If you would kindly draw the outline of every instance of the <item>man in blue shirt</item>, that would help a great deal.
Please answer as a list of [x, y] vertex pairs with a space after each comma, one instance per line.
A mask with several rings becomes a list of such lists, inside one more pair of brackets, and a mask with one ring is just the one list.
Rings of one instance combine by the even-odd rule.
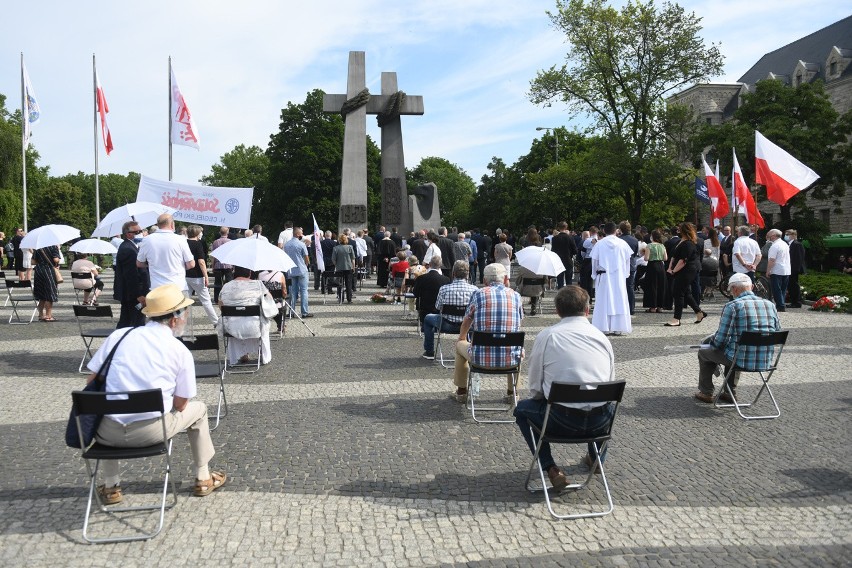
[[288, 300], [292, 309], [295, 310], [296, 303], [300, 300], [301, 316], [303, 318], [313, 317], [313, 314], [308, 312], [308, 272], [309, 254], [307, 248], [302, 240], [303, 236], [303, 231], [301, 227], [294, 227], [293, 232], [293, 238], [289, 239], [284, 245], [283, 250], [289, 256], [296, 266], [290, 269], [289, 274], [292, 280], [290, 287], [290, 294]]
[[[764, 369], [770, 366], [774, 351], [773, 346], [760, 346], [750, 347], [740, 350], [734, 362], [734, 357], [741, 334], [746, 331], [755, 332], [772, 332], [780, 330], [780, 324], [775, 305], [770, 301], [758, 297], [752, 291], [752, 282], [747, 273], [735, 273], [730, 277], [728, 287], [734, 299], [723, 307], [719, 328], [707, 341], [710, 347], [698, 350], [699, 368], [699, 391], [693, 396], [702, 402], [712, 403], [714, 390], [713, 377], [720, 364], [728, 368], [735, 362], [738, 367], [749, 369], [759, 368]], [[734, 393], [740, 376], [734, 373], [729, 384]], [[722, 401], [733, 403], [733, 400], [726, 391], [719, 396]]]

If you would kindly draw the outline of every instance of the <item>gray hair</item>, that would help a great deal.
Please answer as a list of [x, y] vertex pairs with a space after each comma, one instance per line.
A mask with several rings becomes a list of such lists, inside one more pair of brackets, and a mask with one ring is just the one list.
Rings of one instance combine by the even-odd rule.
[[779, 229], [775, 228], [773, 228], [767, 232], [767, 237], [770, 236], [774, 236], [778, 238], [782, 238], [782, 233]]
[[442, 258], [438, 255], [434, 255], [434, 253], [429, 262], [429, 265], [430, 269], [435, 268], [433, 269], [438, 269], [440, 270], [442, 266]]
[[464, 260], [457, 260], [454, 264], [452, 270], [452, 274], [454, 279], [466, 279], [469, 275], [469, 265], [468, 261]]
[[737, 227], [737, 232], [738, 236], [746, 236], [750, 235], [750, 229], [748, 225], [742, 225]]
[[504, 282], [506, 274], [506, 269], [504, 265], [499, 263], [491, 263], [486, 266], [483, 272], [483, 280], [486, 285], [489, 285], [495, 283], [501, 284]]

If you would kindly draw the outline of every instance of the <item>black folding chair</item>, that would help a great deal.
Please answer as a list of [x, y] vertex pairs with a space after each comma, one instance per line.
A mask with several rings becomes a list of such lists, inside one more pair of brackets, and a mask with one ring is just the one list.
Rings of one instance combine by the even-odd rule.
[[[82, 302], [80, 298], [80, 293], [90, 289], [94, 294], [94, 278], [91, 272], [71, 272], [72, 283], [72, 287], [74, 291], [77, 303], [82, 305]], [[92, 282], [92, 286], [87, 289], [80, 289], [73, 285], [74, 280], [88, 280]]]
[[78, 371], [82, 373], [88, 373], [83, 367], [88, 359], [93, 356], [92, 347], [93, 342], [97, 339], [104, 339], [115, 331], [115, 323], [111, 305], [98, 306], [74, 305], [73, 308], [80, 332], [80, 335], [84, 342], [85, 350], [79, 366]]
[[445, 317], [450, 316], [456, 316], [463, 317], [466, 313], [467, 309], [467, 305], [462, 305], [442, 304], [442, 308], [439, 312], [440, 318], [435, 340], [436, 348], [436, 360], [446, 369], [454, 369], [455, 353], [448, 357], [444, 357], [441, 340], [442, 336], [442, 329]]
[[227, 351], [229, 340], [234, 337], [228, 333], [228, 329], [229, 319], [223, 320], [223, 334], [226, 353], [224, 370], [226, 373], [239, 374], [244, 374], [256, 372], [260, 369], [261, 361], [262, 339], [261, 310], [261, 305], [253, 305], [249, 306], [221, 306], [221, 317], [226, 318], [256, 318], [257, 326], [257, 332], [256, 336], [257, 346], [257, 359], [255, 362], [231, 364], [227, 355]]
[[[19, 281], [15, 280], [5, 279], [7, 294], [7, 303], [11, 303], [12, 313], [8, 321], [9, 324], [31, 324], [38, 312], [38, 304], [33, 295], [32, 286], [32, 282], [28, 280]], [[31, 301], [34, 307], [29, 321], [22, 320], [18, 312], [18, 308], [21, 303], [27, 304]], [[13, 318], [17, 321], [12, 322]]]
[[[180, 337], [181, 341], [193, 354], [196, 379], [219, 379], [219, 392], [215, 425], [209, 429], [214, 431], [218, 426], [221, 419], [227, 416], [228, 408], [224, 384], [224, 378], [225, 370], [221, 353], [218, 334], [197, 334], [194, 338]], [[195, 360], [195, 352], [210, 351], [210, 356], [202, 361]], [[215, 351], [215, 361], [212, 355]]]
[[[85, 462], [89, 478], [89, 492], [83, 528], [83, 538], [90, 543], [109, 543], [145, 540], [155, 537], [163, 528], [165, 510], [174, 506], [178, 498], [176, 486], [172, 478], [170, 458], [172, 443], [167, 434], [162, 394], [160, 388], [140, 391], [107, 393], [79, 391], [72, 392], [72, 400], [79, 431], [82, 432], [79, 416], [89, 414], [102, 415], [159, 412], [163, 435], [162, 441], [150, 446], [138, 448], [112, 447], [95, 442], [81, 450], [81, 455]], [[124, 507], [106, 507], [97, 491], [97, 473], [101, 460], [133, 459], [153, 457], [164, 456], [165, 462], [162, 495], [160, 502], [156, 504]], [[160, 510], [158, 527], [152, 532], [143, 532], [140, 527], [136, 527], [138, 534], [124, 536], [101, 538], [91, 538], [88, 531], [93, 502], [97, 498], [100, 511], [108, 514], [126, 526], [131, 524], [133, 516], [116, 516], [115, 513]], [[168, 504], [169, 485], [171, 485], [172, 501]], [[81, 446], [85, 446], [81, 434]], [[91, 459], [95, 461], [94, 468], [91, 464]]]
[[[469, 362], [469, 368], [467, 388], [468, 393], [467, 407], [471, 412], [472, 418], [478, 423], [515, 423], [514, 417], [503, 419], [481, 419], [477, 417], [477, 412], [496, 412], [505, 413], [511, 410], [518, 402], [517, 387], [521, 364], [521, 356], [518, 355], [513, 365], [502, 368], [495, 368], [479, 366]], [[511, 401], [507, 404], [495, 406], [476, 406], [476, 400], [480, 395], [482, 377], [493, 375], [512, 375], [512, 388]], [[471, 349], [478, 347], [490, 347], [523, 350], [525, 332], [495, 332], [473, 331], [471, 337]]]
[[[612, 426], [627, 382], [622, 380], [614, 382], [591, 385], [552, 383], [547, 401], [547, 408], [541, 429], [530, 423], [533, 439], [537, 439], [535, 452], [525, 483], [527, 490], [534, 493], [543, 491], [549, 512], [557, 519], [574, 519], [605, 516], [613, 511], [614, 507], [602, 460], [600, 457], [611, 437]], [[586, 512], [560, 515], [554, 511], [552, 500], [547, 484], [545, 473], [538, 458], [541, 447], [544, 442], [551, 444], [594, 444], [596, 457], [584, 482], [566, 486], [567, 491], [587, 488], [598, 469], [605, 492], [608, 508], [602, 511], [593, 510]], [[601, 405], [608, 403], [613, 405], [612, 416], [604, 434], [571, 438], [549, 435], [547, 429], [554, 404], [561, 403]], [[534, 470], [538, 469], [541, 487], [532, 487], [531, 481]]]
[[[752, 368], [740, 367], [735, 364], [727, 369], [723, 386], [714, 398], [714, 407], [719, 408], [735, 408], [737, 412], [744, 420], [774, 419], [780, 416], [780, 409], [768, 383], [777, 366], [788, 336], [789, 331], [779, 331], [777, 332], [743, 332], [740, 336], [734, 356], [734, 361], [736, 361], [741, 350], [750, 347], [776, 348], [773, 355], [770, 359], [770, 366], [763, 368]], [[740, 379], [743, 372], [758, 374], [762, 382], [762, 386], [750, 403], [739, 402], [729, 382], [733, 380], [735, 373], [740, 373]], [[768, 394], [774, 407], [774, 413], [764, 415], [746, 414], [740, 409], [753, 408], [765, 390]], [[720, 403], [719, 398], [724, 390], [731, 396], [732, 403]]]

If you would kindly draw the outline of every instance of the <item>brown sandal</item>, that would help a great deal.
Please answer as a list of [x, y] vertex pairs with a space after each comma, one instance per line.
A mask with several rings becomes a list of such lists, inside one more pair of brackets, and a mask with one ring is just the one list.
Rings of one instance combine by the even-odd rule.
[[213, 471], [210, 478], [206, 480], [196, 480], [195, 486], [193, 492], [195, 496], [203, 497], [208, 495], [225, 484], [227, 477], [225, 473]]
[[120, 485], [113, 486], [108, 488], [104, 485], [98, 485], [97, 491], [100, 498], [104, 505], [114, 505], [122, 502], [123, 496]]

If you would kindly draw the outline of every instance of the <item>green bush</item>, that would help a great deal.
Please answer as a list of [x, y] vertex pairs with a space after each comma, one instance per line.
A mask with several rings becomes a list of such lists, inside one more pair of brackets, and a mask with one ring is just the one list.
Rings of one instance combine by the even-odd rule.
[[844, 296], [851, 299], [844, 303], [839, 311], [852, 313], [852, 276], [839, 273], [840, 272], [824, 273], [818, 273], [801, 274], [799, 281], [805, 299], [815, 301], [824, 296]]

